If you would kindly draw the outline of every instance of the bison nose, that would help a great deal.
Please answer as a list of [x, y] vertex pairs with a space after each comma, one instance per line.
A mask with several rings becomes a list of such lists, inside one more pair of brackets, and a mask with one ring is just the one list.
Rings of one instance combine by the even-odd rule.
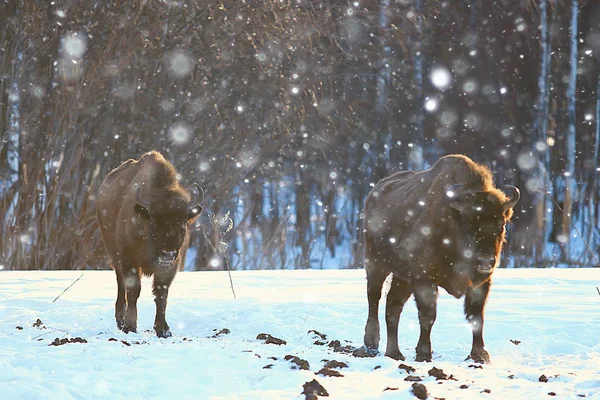
[[177, 250], [169, 251], [163, 251], [165, 250], [161, 251], [161, 256], [166, 259], [170, 259], [172, 260], [176, 258], [178, 254], [178, 252]]
[[496, 263], [496, 258], [494, 257], [491, 257], [487, 258], [480, 258], [478, 261], [477, 266], [477, 270], [481, 273], [488, 274], [492, 272], [495, 267]]

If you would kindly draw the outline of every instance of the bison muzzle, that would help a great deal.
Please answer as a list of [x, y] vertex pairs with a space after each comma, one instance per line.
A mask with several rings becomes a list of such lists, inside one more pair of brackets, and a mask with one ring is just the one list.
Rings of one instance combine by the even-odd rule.
[[118, 290], [115, 311], [117, 327], [126, 332], [137, 332], [137, 302], [140, 292], [142, 275], [153, 276], [153, 293], [155, 297], [156, 313], [154, 328], [158, 337], [170, 337], [171, 333], [165, 317], [168, 293], [169, 288], [178, 270], [183, 268], [187, 249], [189, 245], [189, 228], [199, 216], [202, 210], [200, 203], [204, 197], [204, 190], [196, 183], [200, 198], [193, 200], [189, 192], [179, 185], [175, 168], [159, 153], [154, 151], [144, 154], [138, 161], [130, 159], [109, 173], [101, 185], [96, 206], [98, 219], [104, 244], [112, 266], [116, 273]]
[[430, 333], [436, 317], [438, 285], [457, 298], [465, 296], [464, 311], [474, 333], [470, 358], [477, 362], [489, 362], [490, 358], [483, 341], [484, 308], [490, 290], [492, 273], [498, 264], [505, 236], [505, 227], [512, 215], [515, 204], [519, 201], [520, 191], [510, 184], [495, 188], [490, 170], [462, 155], [449, 155], [441, 158], [431, 169], [420, 172], [404, 171], [381, 180], [368, 195], [365, 204], [365, 268], [367, 276], [368, 317], [365, 329], [364, 343], [368, 351], [376, 353], [379, 343], [378, 306], [384, 281], [389, 274], [393, 275], [386, 302], [387, 348], [385, 355], [395, 359], [405, 359], [399, 349], [397, 340], [399, 320], [405, 302], [414, 293], [420, 325], [420, 336], [416, 349], [416, 361], [432, 361]]

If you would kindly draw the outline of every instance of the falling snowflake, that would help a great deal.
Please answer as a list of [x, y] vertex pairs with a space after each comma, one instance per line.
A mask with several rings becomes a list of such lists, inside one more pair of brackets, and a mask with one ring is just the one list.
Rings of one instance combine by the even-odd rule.
[[438, 101], [437, 99], [431, 98], [427, 98], [425, 102], [425, 107], [426, 111], [431, 112], [433, 112], [437, 110], [439, 106]]
[[192, 59], [190, 55], [181, 50], [173, 50], [167, 57], [167, 69], [170, 75], [179, 78], [189, 75], [192, 71], [194, 64]]
[[221, 264], [221, 260], [217, 257], [213, 257], [209, 262], [209, 266], [212, 268], [218, 268]]
[[169, 129], [169, 137], [174, 144], [179, 145], [183, 145], [187, 143], [191, 137], [191, 133], [192, 129], [187, 123], [183, 122], [179, 122], [172, 125]]
[[517, 164], [520, 169], [525, 172], [533, 170], [537, 164], [537, 159], [533, 152], [529, 151], [520, 153], [517, 157]]
[[477, 92], [478, 88], [478, 84], [476, 80], [472, 79], [468, 79], [464, 82], [463, 87], [463, 91], [468, 94], [473, 94]]
[[448, 88], [452, 82], [452, 77], [450, 71], [446, 68], [442, 66], [439, 66], [432, 69], [429, 76], [432, 83], [435, 87], [441, 90]]
[[65, 35], [62, 39], [61, 46], [62, 53], [74, 59], [78, 59], [82, 57], [85, 53], [87, 49], [87, 40], [85, 36], [76, 32]]

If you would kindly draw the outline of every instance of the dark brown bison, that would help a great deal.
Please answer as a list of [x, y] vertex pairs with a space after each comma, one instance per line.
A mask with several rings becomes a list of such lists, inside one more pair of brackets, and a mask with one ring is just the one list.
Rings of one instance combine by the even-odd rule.
[[489, 362], [489, 355], [484, 346], [483, 334], [484, 308], [491, 285], [491, 276], [498, 263], [505, 236], [505, 225], [512, 215], [514, 206], [520, 198], [520, 192], [516, 187], [508, 185], [496, 188], [491, 174], [487, 168], [462, 155], [448, 155], [440, 159], [431, 169], [420, 172], [403, 171], [380, 181], [368, 195], [365, 205], [365, 263], [369, 312], [365, 330], [364, 343], [369, 353], [376, 353], [379, 343], [378, 306], [385, 277], [394, 273], [386, 303], [387, 347], [385, 355], [395, 359], [405, 359], [399, 349], [397, 338], [400, 314], [407, 299], [414, 293], [420, 324], [420, 336], [416, 349], [416, 361], [432, 361], [430, 334], [436, 315], [438, 285], [457, 298], [465, 295], [464, 312], [474, 334], [470, 358], [477, 362]]
[[[138, 161], [130, 159], [109, 173], [101, 185], [97, 202], [97, 215], [104, 243], [112, 266], [117, 275], [118, 292], [115, 307], [115, 315], [117, 327], [125, 332], [137, 332], [137, 302], [141, 287], [140, 281], [141, 275], [154, 276], [153, 285], [156, 307], [156, 315], [154, 325], [155, 333], [160, 337], [168, 337], [172, 335], [165, 319], [168, 291], [177, 271], [184, 266], [186, 253], [189, 243], [189, 227], [200, 215], [202, 208], [199, 203], [203, 200], [192, 201], [190, 193], [179, 185], [173, 165], [157, 152], [153, 151], [143, 155]], [[200, 186], [196, 184], [203, 198], [204, 193]]]

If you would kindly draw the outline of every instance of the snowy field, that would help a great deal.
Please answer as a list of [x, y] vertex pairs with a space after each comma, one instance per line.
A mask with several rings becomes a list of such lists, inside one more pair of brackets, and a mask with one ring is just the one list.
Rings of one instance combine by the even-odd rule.
[[[404, 379], [410, 374], [397, 366], [401, 363], [384, 357], [358, 358], [327, 346], [333, 339], [355, 347], [361, 346], [366, 314], [366, 283], [363, 270], [338, 270], [334, 271], [253, 271], [232, 273], [238, 299], [234, 301], [225, 272], [180, 272], [171, 288], [167, 317], [174, 337], [158, 340], [151, 331], [155, 313], [148, 279], [143, 280], [137, 335], [118, 332], [113, 316], [116, 285], [113, 271], [90, 271], [55, 303], [51, 302], [83, 272], [0, 272], [0, 399], [304, 399], [303, 384], [316, 379], [334, 399], [414, 399], [410, 382]], [[577, 398], [600, 399], [600, 296], [595, 287], [600, 285], [600, 269], [531, 269], [497, 271], [486, 313], [486, 343], [493, 362], [480, 368], [465, 360], [471, 345], [471, 335], [462, 313], [462, 302], [441, 291], [437, 319], [432, 335], [434, 362], [418, 363], [413, 360], [419, 330], [414, 301], [408, 301], [400, 323], [400, 347], [408, 365], [417, 369], [409, 375], [420, 377], [432, 398], [461, 399], [506, 399]], [[315, 375], [325, 365], [325, 359], [347, 363], [346, 368], [330, 368], [342, 377]], [[427, 373], [434, 365], [457, 380], [438, 380]], [[268, 344], [256, 338], [262, 332], [287, 341], [284, 345]], [[308, 362], [309, 370], [293, 369], [297, 364], [283, 358], [290, 354]], [[68, 343], [58, 346], [49, 345], [57, 338], [82, 338], [88, 343]], [[381, 350], [385, 348], [383, 300], [380, 315], [382, 334]], [[327, 335], [325, 341], [309, 330]], [[230, 332], [214, 335], [225, 327]], [[548, 382], [539, 382], [543, 374]]]

